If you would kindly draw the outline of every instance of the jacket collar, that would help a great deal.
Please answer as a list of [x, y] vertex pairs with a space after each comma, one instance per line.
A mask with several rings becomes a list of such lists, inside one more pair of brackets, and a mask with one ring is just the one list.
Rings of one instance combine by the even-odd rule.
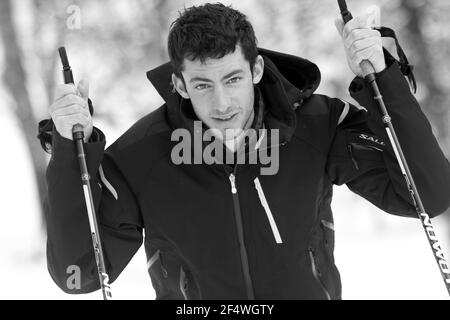
[[[304, 100], [311, 96], [320, 83], [320, 71], [315, 64], [305, 59], [295, 56], [259, 48], [259, 54], [263, 57], [265, 64], [264, 74], [261, 81], [258, 85], [265, 108], [263, 113], [265, 126], [269, 129], [280, 129], [280, 142], [289, 141], [293, 134], [296, 126], [296, 118], [294, 110], [302, 105]], [[192, 130], [193, 122], [197, 118], [189, 102], [182, 98], [178, 93], [174, 92], [171, 80], [173, 69], [169, 62], [147, 72], [147, 77], [164, 100], [168, 107], [169, 122], [173, 128], [187, 128]], [[256, 121], [261, 120], [256, 117]]]

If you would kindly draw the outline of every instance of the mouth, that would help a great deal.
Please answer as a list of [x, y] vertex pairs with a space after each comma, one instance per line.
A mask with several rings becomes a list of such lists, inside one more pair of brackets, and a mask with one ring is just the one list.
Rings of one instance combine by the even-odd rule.
[[221, 122], [229, 121], [235, 118], [238, 113], [233, 113], [231, 114], [221, 116], [213, 117], [211, 117], [215, 120]]

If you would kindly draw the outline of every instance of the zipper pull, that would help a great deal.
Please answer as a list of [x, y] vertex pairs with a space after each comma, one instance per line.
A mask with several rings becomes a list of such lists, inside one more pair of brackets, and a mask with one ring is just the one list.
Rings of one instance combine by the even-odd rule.
[[235, 194], [237, 193], [237, 189], [235, 183], [235, 178], [234, 174], [231, 173], [229, 177], [231, 184], [231, 191], [234, 195]]

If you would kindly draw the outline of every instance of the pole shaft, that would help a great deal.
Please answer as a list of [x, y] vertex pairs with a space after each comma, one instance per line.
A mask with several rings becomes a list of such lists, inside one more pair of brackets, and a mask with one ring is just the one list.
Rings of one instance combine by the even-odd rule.
[[[447, 290], [450, 296], [450, 271], [449, 266], [444, 256], [443, 251], [430, 220], [429, 216], [426, 212], [412, 175], [392, 123], [391, 118], [386, 107], [378, 86], [376, 82], [375, 71], [369, 60], [363, 60], [360, 65], [366, 80], [370, 84], [374, 97], [382, 114], [382, 120], [385, 126], [390, 142], [403, 175], [412, 200], [419, 218], [425, 231], [429, 243], [434, 255], [436, 261], [438, 265]], [[338, 3], [344, 23], [346, 23], [352, 19], [352, 14], [348, 11], [345, 0], [338, 0]]]
[[100, 284], [104, 300], [108, 300], [112, 298], [111, 290], [109, 284], [109, 277], [106, 270], [100, 235], [97, 222], [90, 181], [90, 177], [87, 166], [86, 159], [86, 155], [84, 150], [83, 139], [82, 135], [79, 135], [75, 140], [77, 151], [77, 155], [79, 163], [84, 196], [89, 220], [91, 235]]
[[441, 244], [438, 240], [429, 216], [426, 212], [423, 203], [408, 165], [396, 133], [392, 123], [392, 119], [389, 114], [376, 81], [375, 75], [372, 73], [365, 76], [365, 78], [370, 84], [374, 97], [382, 114], [382, 120], [384, 124], [392, 147], [398, 163], [400, 167], [412, 200], [416, 209], [416, 211], [421, 222], [439, 269], [448, 293], [450, 296], [450, 269], [447, 261], [444, 255]]
[[[80, 124], [75, 124], [72, 129], [72, 135], [75, 143], [80, 170], [83, 190], [89, 222], [96, 263], [104, 301], [112, 298], [112, 296], [109, 284], [109, 277], [106, 271], [101, 243], [100, 235], [96, 218], [95, 209], [90, 182], [90, 178], [86, 162], [86, 155], [84, 149], [84, 127]], [[73, 75], [69, 63], [66, 51], [63, 46], [58, 49], [63, 67], [63, 73], [64, 83], [74, 83]]]

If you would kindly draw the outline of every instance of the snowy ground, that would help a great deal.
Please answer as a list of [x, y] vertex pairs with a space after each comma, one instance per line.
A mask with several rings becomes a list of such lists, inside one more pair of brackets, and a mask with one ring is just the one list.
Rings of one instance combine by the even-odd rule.
[[[418, 220], [393, 217], [379, 211], [362, 199], [356, 197], [345, 187], [335, 188], [335, 199], [333, 203], [337, 233], [336, 240], [336, 260], [342, 276], [344, 299], [448, 299], [447, 294], [432, 254]], [[0, 158], [0, 165], [3, 169], [3, 182], [0, 187], [1, 213], [0, 236], [0, 299], [101, 299], [101, 292], [78, 296], [68, 295], [59, 290], [48, 275], [45, 262], [45, 237], [39, 233], [38, 207], [27, 154], [14, 121], [7, 116], [0, 118], [0, 127], [4, 136], [9, 137], [8, 145]], [[140, 250], [119, 278], [111, 287], [115, 299], [154, 299], [154, 294], [146, 269], [146, 260], [144, 252]], [[438, 234], [443, 241], [447, 233], [444, 217], [434, 220]]]

